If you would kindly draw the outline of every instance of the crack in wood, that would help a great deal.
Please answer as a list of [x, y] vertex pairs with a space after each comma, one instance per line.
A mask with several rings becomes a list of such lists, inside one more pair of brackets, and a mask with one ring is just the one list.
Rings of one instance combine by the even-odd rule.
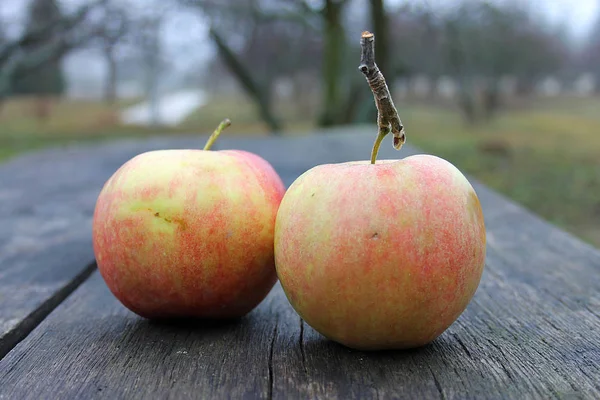
[[514, 382], [516, 381], [510, 372], [505, 365], [504, 362], [500, 361], [499, 362], [499, 363], [501, 367], [509, 379], [510, 381]]
[[[501, 359], [496, 358], [496, 360], [500, 365], [506, 374], [509, 380], [514, 382], [516, 381], [514, 377], [512, 375], [507, 369]], [[506, 361], [506, 356], [504, 355], [504, 351], [495, 343], [491, 340], [487, 339], [488, 343], [498, 351], [498, 354], [502, 356]]]
[[300, 347], [301, 355], [301, 360], [303, 368], [304, 373], [308, 378], [308, 372], [306, 362], [306, 356], [304, 346], [304, 322], [302, 318], [299, 318], [300, 324], [299, 346]]
[[429, 365], [427, 366], [431, 373], [434, 380], [434, 383], [439, 394], [441, 399], [444, 400], [446, 400], [446, 396], [445, 395], [442, 387], [435, 373], [432, 368]]
[[588, 305], [584, 305], [584, 309], [594, 316], [598, 318], [600, 318], [600, 313], [598, 313], [589, 308], [589, 306]]
[[277, 317], [275, 320], [275, 325], [269, 350], [268, 367], [268, 379], [269, 385], [268, 390], [268, 394], [267, 398], [272, 400], [273, 396], [274, 381], [273, 364], [273, 357], [274, 353], [275, 341], [277, 337], [279, 319]]
[[469, 358], [473, 358], [471, 353], [464, 343], [460, 337], [460, 336], [455, 333], [453, 333], [453, 335], [454, 337], [465, 352]]
[[0, 361], [39, 325], [42, 321], [91, 275], [96, 268], [96, 263], [93, 262], [89, 264], [72, 280], [55, 293], [32, 312], [11, 330], [4, 335], [0, 340]]

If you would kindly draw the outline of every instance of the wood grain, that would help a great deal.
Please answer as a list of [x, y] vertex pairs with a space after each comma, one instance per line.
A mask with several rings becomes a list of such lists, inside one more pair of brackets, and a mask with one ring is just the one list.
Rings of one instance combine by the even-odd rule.
[[[52, 173], [62, 174], [60, 160], [52, 168], [16, 162], [0, 170], [0, 180], [2, 184], [0, 191], [0, 359], [75, 288], [93, 269], [93, 254], [89, 232], [92, 206], [88, 200], [91, 188], [85, 185], [79, 190], [74, 190], [65, 184], [63, 192], [60, 186], [53, 185]], [[78, 181], [72, 172], [64, 176]], [[37, 175], [31, 171], [36, 167], [40, 168]]]
[[[0, 399], [79, 398], [135, 399], [140, 398], [218, 398], [297, 399], [316, 398], [349, 399], [377, 398], [504, 399], [600, 398], [600, 252], [559, 230], [474, 181], [484, 211], [488, 233], [488, 251], [482, 283], [467, 310], [443, 335], [426, 347], [408, 351], [370, 353], [352, 350], [327, 340], [299, 319], [278, 284], [265, 301], [247, 317], [226, 323], [192, 322], [171, 324], [149, 322], [129, 312], [114, 299], [97, 272], [80, 286], [0, 362]], [[281, 172], [287, 184], [311, 164], [357, 159], [369, 145], [372, 136], [328, 137], [316, 142], [303, 139], [223, 142], [224, 147], [244, 148], [262, 154]], [[104, 147], [103, 154], [112, 157], [101, 170], [107, 173], [129, 153]], [[382, 149], [382, 158], [398, 157], [395, 153]], [[402, 156], [413, 150], [404, 147]]]

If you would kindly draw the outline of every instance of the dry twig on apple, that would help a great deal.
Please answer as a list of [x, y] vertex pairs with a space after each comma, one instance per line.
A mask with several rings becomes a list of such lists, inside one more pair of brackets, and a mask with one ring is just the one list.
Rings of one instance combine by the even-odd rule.
[[385, 79], [378, 67], [375, 61], [375, 39], [372, 33], [365, 31], [361, 37], [361, 62], [359, 69], [364, 75], [373, 93], [378, 113], [378, 135], [374, 145], [371, 157], [371, 164], [375, 164], [379, 148], [382, 140], [386, 136], [391, 132], [394, 136], [393, 145], [396, 150], [400, 150], [406, 140], [406, 136], [404, 128], [392, 99], [390, 92]]

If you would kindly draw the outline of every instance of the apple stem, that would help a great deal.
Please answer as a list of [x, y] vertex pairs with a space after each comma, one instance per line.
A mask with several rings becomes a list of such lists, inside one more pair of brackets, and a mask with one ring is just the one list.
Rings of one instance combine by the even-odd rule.
[[382, 140], [386, 137], [389, 132], [388, 130], [382, 131], [380, 130], [376, 139], [374, 143], [371, 155], [371, 164], [375, 164], [379, 150]]
[[211, 135], [207, 141], [203, 149], [204, 150], [210, 150], [211, 148], [222, 132], [225, 129], [231, 125], [231, 121], [227, 118], [222, 121]]
[[375, 62], [375, 48], [374, 43], [375, 39], [373, 33], [366, 31], [361, 34], [361, 62], [358, 68], [364, 75], [374, 96], [375, 101], [378, 112], [378, 124], [379, 132], [372, 151], [371, 164], [375, 164], [378, 151], [382, 140], [386, 136], [391, 132], [394, 136], [393, 147], [399, 151], [406, 140], [406, 133], [395, 106], [385, 79]]

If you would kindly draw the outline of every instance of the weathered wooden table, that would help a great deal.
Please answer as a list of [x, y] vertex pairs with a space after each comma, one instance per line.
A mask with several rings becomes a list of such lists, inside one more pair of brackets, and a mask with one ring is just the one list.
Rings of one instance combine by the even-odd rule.
[[[324, 339], [299, 319], [277, 285], [258, 309], [237, 322], [207, 326], [202, 323], [167, 325], [147, 321], [126, 310], [110, 293], [95, 268], [91, 240], [91, 218], [97, 196], [103, 183], [123, 162], [141, 151], [162, 148], [202, 147], [205, 137], [129, 141], [25, 155], [0, 167], [0, 399], [135, 399], [340, 398], [415, 398], [488, 398], [497, 399], [600, 398], [600, 251], [553, 227], [474, 181], [483, 207], [488, 233], [487, 263], [480, 287], [464, 314], [438, 339], [426, 347], [408, 351], [367, 353], [354, 351]], [[316, 164], [368, 158], [374, 134], [365, 131], [283, 139], [244, 140], [223, 135], [216, 148], [242, 148], [258, 153], [271, 162], [288, 185], [301, 173]], [[378, 159], [403, 157], [415, 151], [408, 146], [399, 154], [385, 143]]]

